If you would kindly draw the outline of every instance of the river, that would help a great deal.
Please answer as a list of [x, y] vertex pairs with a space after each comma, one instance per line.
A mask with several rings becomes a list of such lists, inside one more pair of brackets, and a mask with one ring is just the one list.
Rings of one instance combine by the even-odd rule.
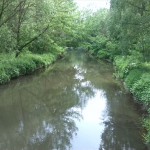
[[33, 74], [13, 80], [9, 84], [0, 86], [0, 150], [147, 150], [147, 148], [143, 141], [142, 134], [143, 135], [141, 121], [142, 115], [133, 101], [132, 97], [123, 87], [121, 83], [113, 78], [113, 73], [114, 71], [112, 65], [104, 62], [99, 62], [91, 58], [85, 53], [80, 50], [76, 51], [69, 51], [64, 59], [60, 60], [44, 71], [37, 72]]

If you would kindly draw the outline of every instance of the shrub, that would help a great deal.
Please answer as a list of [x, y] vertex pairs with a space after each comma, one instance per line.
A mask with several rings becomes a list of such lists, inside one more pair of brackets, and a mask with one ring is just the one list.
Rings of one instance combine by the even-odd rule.
[[106, 49], [106, 45], [108, 40], [108, 38], [104, 36], [99, 35], [97, 36], [89, 36], [87, 41], [82, 43], [81, 46], [83, 48], [87, 50], [87, 52], [88, 50], [90, 54], [95, 55], [99, 58], [108, 58], [108, 55], [107, 57], [105, 56], [109, 54], [108, 53]]
[[146, 142], [149, 143], [150, 143], [150, 119], [149, 118], [145, 118], [147, 119], [144, 119], [143, 125], [146, 130], [147, 130], [147, 132], [144, 136]]
[[14, 78], [19, 76], [19, 70], [15, 64], [15, 62], [14, 64], [15, 60], [11, 60], [6, 62], [4, 63], [6, 64], [2, 63], [4, 71], [7, 76], [9, 76], [9, 78]]
[[117, 56], [114, 60], [114, 65], [115, 65], [118, 76], [123, 79], [124, 78], [128, 75], [130, 71], [136, 68], [140, 68], [141, 64], [141, 62], [138, 57], [132, 55], [130, 56]]
[[54, 41], [50, 38], [48, 34], [44, 34], [42, 35], [41, 36], [41, 37], [34, 41], [30, 44], [29, 48], [31, 52], [36, 53], [42, 54], [46, 52], [49, 53], [47, 52], [52, 52], [52, 46]]
[[23, 75], [27, 73], [27, 71], [25, 63], [26, 63], [24, 59], [16, 59], [16, 61], [14, 61], [14, 65], [19, 69], [19, 75]]
[[150, 72], [150, 62], [146, 62], [142, 64], [142, 68], [146, 70], [144, 71]]
[[24, 65], [26, 69], [26, 73], [24, 74], [29, 74], [35, 70], [37, 68], [35, 62], [30, 58], [26, 57], [23, 62], [23, 66]]
[[0, 52], [8, 52], [13, 51], [16, 44], [16, 41], [14, 37], [12, 32], [11, 31], [8, 27], [7, 25], [2, 25], [4, 26], [0, 27], [0, 43], [1, 41], [0, 48]]
[[139, 80], [135, 83], [131, 89], [131, 91], [139, 100], [141, 102], [147, 106], [149, 106], [150, 104], [150, 74], [148, 73], [144, 73]]
[[131, 91], [131, 89], [135, 83], [139, 80], [142, 75], [142, 70], [140, 69], [134, 69], [130, 71], [129, 74], [125, 80], [126, 85]]
[[6, 83], [6, 82], [10, 81], [10, 77], [8, 75], [7, 76], [5, 72], [1, 67], [0, 69], [0, 84]]
[[[6, 83], [6, 82], [10, 81], [10, 79], [18, 77], [20, 75], [30, 74], [32, 72], [37, 69], [45, 66], [45, 67], [49, 65], [55, 61], [57, 57], [58, 54], [53, 54], [49, 53], [45, 54], [40, 54], [24, 53], [24, 55], [19, 55], [21, 56], [17, 58], [13, 57], [7, 57], [7, 59], [2, 59], [0, 65], [0, 84]], [[4, 57], [6, 58], [5, 54]], [[1, 56], [2, 58], [2, 55]]]
[[100, 50], [97, 55], [98, 58], [107, 59], [111, 58], [110, 57], [110, 54], [108, 52], [108, 50], [107, 52], [104, 48], [104, 50]]
[[118, 48], [118, 43], [115, 41], [108, 41], [106, 45], [106, 49], [109, 54], [109, 59], [112, 60], [118, 55], [120, 55], [120, 50]]

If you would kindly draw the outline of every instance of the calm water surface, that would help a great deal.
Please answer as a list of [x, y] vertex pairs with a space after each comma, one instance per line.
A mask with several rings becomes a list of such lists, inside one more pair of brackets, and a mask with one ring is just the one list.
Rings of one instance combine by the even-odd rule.
[[82, 52], [78, 51], [73, 51], [68, 53], [65, 59], [59, 61], [53, 65], [53, 68], [49, 68], [44, 72], [14, 80], [8, 85], [0, 86], [0, 150], [148, 150], [142, 141], [141, 116], [130, 95], [126, 93], [121, 84], [113, 78], [113, 70], [111, 65], [103, 62], [98, 62], [87, 56]]

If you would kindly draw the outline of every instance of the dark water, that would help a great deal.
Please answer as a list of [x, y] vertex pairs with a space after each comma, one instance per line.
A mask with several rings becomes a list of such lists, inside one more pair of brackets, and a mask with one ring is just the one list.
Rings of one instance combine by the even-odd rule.
[[119, 82], [113, 79], [113, 70], [111, 65], [103, 62], [97, 62], [87, 56], [81, 52], [77, 51], [78, 52], [70, 52], [66, 58], [57, 62], [53, 67], [46, 70], [45, 72], [21, 78], [13, 81], [8, 85], [0, 86], [0, 150], [78, 150], [147, 150], [147, 149], [142, 140], [141, 116], [132, 100], [131, 96], [127, 94]]

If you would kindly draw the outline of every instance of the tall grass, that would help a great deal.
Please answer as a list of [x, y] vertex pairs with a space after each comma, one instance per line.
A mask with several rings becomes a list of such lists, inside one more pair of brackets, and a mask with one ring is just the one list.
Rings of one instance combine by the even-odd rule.
[[147, 132], [144, 136], [145, 139], [147, 143], [150, 143], [150, 104], [150, 62], [142, 62], [139, 58], [135, 59], [135, 56], [131, 56], [125, 57], [119, 56], [115, 59], [114, 64], [116, 69], [116, 73], [119, 78], [123, 78], [122, 79], [125, 83], [126, 86], [130, 91], [136, 98], [136, 101], [144, 106], [144, 107], [147, 111], [149, 115], [144, 119], [143, 124], [144, 128], [146, 128]]
[[29, 74], [37, 69], [44, 67], [46, 67], [51, 64], [56, 60], [57, 56], [58, 55], [50, 53], [44, 54], [40, 54], [24, 53], [24, 54], [17, 58], [12, 54], [1, 54], [0, 57], [0, 84], [3, 84], [9, 82], [11, 79], [16, 78], [21, 75], [24, 75]]

